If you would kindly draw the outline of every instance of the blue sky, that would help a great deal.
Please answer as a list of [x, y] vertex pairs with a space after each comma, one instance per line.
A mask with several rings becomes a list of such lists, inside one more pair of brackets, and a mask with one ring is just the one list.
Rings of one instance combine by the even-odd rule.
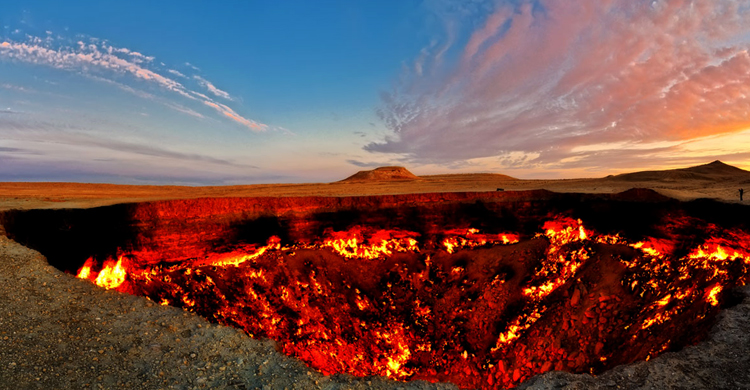
[[360, 169], [383, 165], [404, 165], [416, 173], [499, 172], [527, 178], [598, 176], [629, 170], [684, 166], [719, 159], [747, 168], [750, 145], [748, 28], [748, 9], [732, 1], [619, 1], [573, 4], [561, 0], [461, 1], [415, 1], [163, 2], [19, 2], [5, 2], [0, 13], [0, 181], [68, 181], [177, 184], [222, 184], [333, 181]]

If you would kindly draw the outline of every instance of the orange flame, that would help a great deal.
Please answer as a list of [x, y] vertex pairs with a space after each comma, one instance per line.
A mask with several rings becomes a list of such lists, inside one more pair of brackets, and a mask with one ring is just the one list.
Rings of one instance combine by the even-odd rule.
[[460, 249], [465, 248], [472, 248], [481, 247], [487, 245], [496, 245], [501, 244], [505, 245], [519, 243], [519, 235], [507, 233], [493, 234], [481, 234], [479, 230], [474, 228], [467, 229], [454, 229], [445, 232], [446, 238], [441, 242], [447, 252], [451, 254]]
[[116, 262], [109, 260], [104, 263], [104, 266], [97, 276], [94, 282], [99, 286], [108, 289], [114, 289], [119, 287], [125, 281], [126, 275], [126, 271], [122, 264], [122, 256], [120, 256]]
[[[393, 230], [380, 230], [373, 232], [369, 232], [365, 229], [361, 227], [355, 227], [349, 230], [340, 232], [328, 231], [328, 237], [321, 242], [321, 247], [330, 248], [340, 255], [346, 258], [371, 259], [383, 258], [391, 255], [395, 252], [419, 252], [418, 241], [414, 238], [419, 235], [415, 233]], [[366, 233], [370, 238], [365, 238]]]
[[85, 279], [89, 279], [91, 275], [91, 269], [94, 263], [94, 261], [93, 257], [89, 257], [85, 262], [83, 266], [79, 269], [79, 271], [77, 275], [77, 278]]

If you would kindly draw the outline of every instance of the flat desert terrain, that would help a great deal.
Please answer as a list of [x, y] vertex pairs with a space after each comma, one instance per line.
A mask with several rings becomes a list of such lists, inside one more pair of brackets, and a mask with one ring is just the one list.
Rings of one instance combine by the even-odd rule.
[[648, 188], [670, 197], [681, 200], [709, 198], [730, 202], [739, 202], [739, 189], [744, 187], [749, 192], [745, 200], [750, 197], [750, 172], [716, 161], [709, 164], [676, 170], [639, 172], [608, 177], [554, 180], [523, 180], [500, 174], [477, 173], [415, 176], [400, 167], [387, 167], [358, 173], [345, 180], [329, 183], [295, 184], [272, 184], [192, 187], [184, 186], [150, 186], [99, 184], [12, 182], [0, 183], [0, 210], [46, 208], [84, 208], [129, 202], [212, 197], [279, 197], [383, 195], [440, 192], [474, 192], [495, 191], [499, 188], [508, 191], [543, 189], [555, 192], [580, 193], [617, 193], [633, 188]]

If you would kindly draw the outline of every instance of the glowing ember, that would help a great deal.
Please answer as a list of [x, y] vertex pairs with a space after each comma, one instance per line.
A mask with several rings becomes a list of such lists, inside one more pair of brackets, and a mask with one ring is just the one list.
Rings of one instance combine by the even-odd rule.
[[241, 328], [254, 337], [269, 337], [277, 341], [284, 353], [296, 356], [325, 374], [344, 372], [359, 376], [380, 375], [400, 380], [450, 381], [464, 388], [509, 388], [532, 376], [552, 369], [596, 373], [620, 364], [651, 358], [662, 352], [696, 342], [709, 327], [728, 289], [746, 283], [750, 270], [750, 234], [706, 225], [707, 239], [696, 242], [680, 237], [681, 221], [666, 221], [662, 237], [642, 237], [632, 242], [616, 234], [599, 234], [578, 219], [559, 217], [546, 220], [535, 234], [487, 233], [471, 227], [426, 234], [396, 229], [385, 230], [356, 225], [342, 231], [326, 230], [318, 242], [284, 242], [273, 235], [265, 245], [239, 244], [221, 252], [185, 259], [160, 259], [158, 254], [143, 250], [119, 256], [117, 260], [89, 258], [77, 275], [104, 287], [146, 296], [156, 302], [178, 306], [197, 312], [213, 321]]

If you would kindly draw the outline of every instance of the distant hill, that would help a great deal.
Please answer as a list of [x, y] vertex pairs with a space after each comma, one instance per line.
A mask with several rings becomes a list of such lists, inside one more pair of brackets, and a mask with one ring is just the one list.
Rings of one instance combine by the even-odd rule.
[[718, 160], [711, 163], [687, 168], [668, 170], [636, 172], [606, 177], [607, 180], [630, 181], [660, 181], [671, 182], [691, 180], [716, 181], [739, 181], [750, 180], [750, 172], [724, 163]]
[[381, 181], [401, 181], [416, 180], [420, 178], [403, 167], [397, 166], [387, 166], [385, 167], [380, 167], [372, 170], [360, 171], [353, 175], [341, 181], [344, 182], [358, 182]]

